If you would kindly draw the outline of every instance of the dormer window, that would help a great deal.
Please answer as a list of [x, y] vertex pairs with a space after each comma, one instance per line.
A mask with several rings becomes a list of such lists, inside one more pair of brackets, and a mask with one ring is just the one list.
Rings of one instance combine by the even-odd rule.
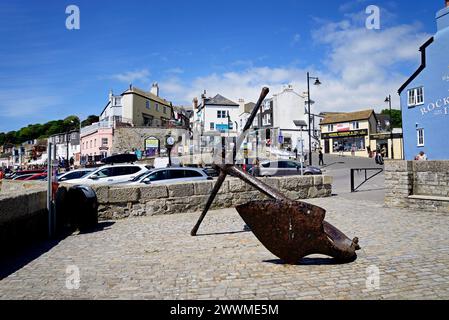
[[424, 104], [424, 89], [423, 87], [420, 87], [416, 88], [408, 90], [408, 107], [413, 107]]

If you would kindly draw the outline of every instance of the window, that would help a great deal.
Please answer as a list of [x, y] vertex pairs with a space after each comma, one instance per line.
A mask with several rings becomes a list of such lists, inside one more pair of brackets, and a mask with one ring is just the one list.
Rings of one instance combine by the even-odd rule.
[[163, 109], [163, 113], [166, 114], [167, 114], [167, 107], [164, 106]]
[[168, 170], [160, 170], [162, 171], [158, 171], [152, 174], [148, 177], [150, 181], [157, 181], [166, 180], [168, 176], [167, 171]]
[[425, 144], [425, 140], [424, 129], [422, 128], [418, 129], [417, 130], [417, 146], [420, 147], [424, 147]]
[[96, 147], [96, 144], [97, 140], [95, 138], [94, 143], [94, 147]]
[[110, 177], [113, 175], [112, 169], [114, 168], [107, 168], [103, 169], [97, 172], [96, 174], [99, 178], [103, 178]]
[[358, 121], [354, 121], [353, 124], [353, 130], [355, 130], [359, 129], [359, 122]]
[[146, 101], [146, 108], [149, 109], [150, 109], [150, 101]]
[[424, 88], [422, 87], [418, 87], [420, 88], [416, 88], [408, 90], [408, 106], [411, 107], [424, 104]]
[[328, 125], [328, 132], [333, 132], [334, 131], [334, 127], [333, 124], [329, 124], [331, 125]]
[[107, 146], [108, 144], [108, 138], [102, 138], [102, 146]]
[[113, 176], [118, 176], [131, 175], [136, 173], [140, 171], [140, 168], [138, 167], [134, 167], [128, 166], [130, 167], [114, 167], [113, 170]]
[[229, 112], [221, 110], [218, 110], [217, 113], [217, 118], [221, 119], [226, 118], [227, 118], [227, 117], [229, 114]]
[[263, 121], [263, 126], [267, 126], [271, 125], [271, 114], [266, 114], [265, 116], [264, 114]]
[[90, 148], [92, 148], [92, 140], [90, 140]]
[[184, 170], [184, 174], [185, 178], [191, 178], [202, 177], [201, 173], [198, 172], [193, 170]]
[[210, 130], [214, 130], [215, 128], [215, 123], [211, 122], [210, 125]]
[[159, 104], [157, 103], [155, 103], [155, 110], [158, 111], [159, 111]]

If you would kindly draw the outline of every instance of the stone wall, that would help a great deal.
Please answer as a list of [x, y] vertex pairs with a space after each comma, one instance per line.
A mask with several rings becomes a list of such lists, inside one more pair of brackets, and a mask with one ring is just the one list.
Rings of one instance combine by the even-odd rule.
[[113, 146], [111, 152], [113, 154], [118, 154], [128, 152], [130, 152], [132, 148], [144, 149], [145, 145], [145, 139], [153, 136], [159, 139], [161, 143], [161, 148], [163, 148], [165, 142], [164, 140], [166, 135], [170, 132], [173, 137], [182, 137], [183, 134], [187, 134], [186, 130], [176, 129], [171, 129], [138, 127], [126, 128], [119, 128], [115, 129], [113, 142]]
[[385, 177], [386, 191], [385, 204], [390, 207], [413, 208], [428, 211], [449, 212], [449, 161], [385, 161]]
[[38, 181], [28, 181], [12, 180], [8, 180], [4, 179], [0, 181], [0, 197], [5, 196], [12, 194], [19, 194], [24, 192], [35, 191], [45, 191], [47, 186], [46, 182]]
[[3, 193], [0, 197], [0, 256], [7, 252], [12, 251], [16, 248], [32, 240], [45, 238], [47, 233], [47, 222], [46, 195], [46, 191], [37, 191], [29, 190], [13, 193], [8, 195]]
[[[179, 184], [130, 187], [114, 187], [102, 186], [94, 187], [100, 204], [99, 211], [100, 219], [120, 219], [135, 216], [145, 216], [197, 212], [202, 210], [213, 187], [215, 181], [203, 181], [205, 182], [183, 183]], [[264, 181], [269, 185], [278, 189], [293, 200], [331, 196], [332, 190], [332, 177], [326, 176], [298, 176], [294, 177], [265, 178]], [[232, 178], [225, 181], [212, 207], [213, 209], [233, 207], [257, 199], [266, 199], [261, 193], [238, 179]]]

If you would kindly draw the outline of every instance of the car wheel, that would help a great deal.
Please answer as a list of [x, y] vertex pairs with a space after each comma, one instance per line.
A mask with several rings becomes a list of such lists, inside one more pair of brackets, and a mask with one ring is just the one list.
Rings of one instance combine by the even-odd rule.
[[308, 172], [303, 174], [306, 176], [309, 176], [314, 175], [312, 173]]

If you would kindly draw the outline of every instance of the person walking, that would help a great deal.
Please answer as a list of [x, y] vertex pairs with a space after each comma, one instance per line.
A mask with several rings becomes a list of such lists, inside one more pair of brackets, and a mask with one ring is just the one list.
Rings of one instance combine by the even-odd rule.
[[322, 148], [320, 148], [319, 151], [319, 164], [320, 166], [324, 166], [324, 155], [322, 151]]

